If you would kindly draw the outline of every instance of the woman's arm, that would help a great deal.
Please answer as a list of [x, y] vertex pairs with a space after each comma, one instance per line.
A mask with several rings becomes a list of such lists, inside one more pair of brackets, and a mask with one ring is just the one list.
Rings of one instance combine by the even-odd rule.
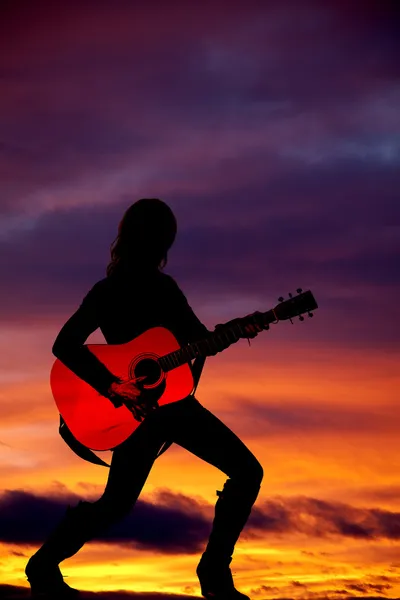
[[108, 390], [113, 382], [120, 382], [120, 379], [111, 372], [107, 368], [84, 344], [89, 335], [99, 327], [98, 316], [98, 284], [95, 284], [83, 300], [77, 311], [69, 318], [60, 331], [52, 347], [53, 354], [79, 377], [88, 383], [102, 395], [108, 397], [110, 396]]
[[173, 278], [168, 275], [169, 289], [168, 299], [165, 300], [169, 302], [168, 313], [174, 322], [175, 328], [182, 339], [186, 339], [192, 342], [206, 338], [212, 333], [198, 318], [189, 304], [187, 298]]
[[[172, 287], [171, 304], [171, 312], [173, 313], [176, 324], [184, 339], [187, 338], [191, 341], [197, 341], [206, 338], [216, 330], [221, 327], [228, 326], [236, 321], [240, 323], [241, 319], [235, 319], [224, 324], [218, 324], [213, 331], [209, 330], [198, 318], [189, 304], [186, 297], [173, 278], [169, 276], [171, 287]], [[233, 339], [223, 336], [219, 338], [215, 338], [210, 349], [210, 355], [213, 355], [225, 349], [231, 345]], [[238, 338], [254, 338], [264, 328], [255, 324], [248, 325], [242, 325], [240, 329], [241, 333], [238, 334]]]

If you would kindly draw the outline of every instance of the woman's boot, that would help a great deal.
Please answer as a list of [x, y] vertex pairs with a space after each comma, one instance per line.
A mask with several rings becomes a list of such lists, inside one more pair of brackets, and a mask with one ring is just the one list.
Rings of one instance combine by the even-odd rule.
[[79, 591], [67, 585], [64, 581], [58, 565], [61, 561], [74, 555], [88, 541], [98, 532], [102, 523], [99, 517], [97, 508], [94, 504], [86, 502], [79, 502], [75, 508], [68, 507], [65, 516], [59, 525], [42, 546], [29, 560], [25, 568], [25, 572], [31, 587], [31, 596], [43, 598], [62, 599], [79, 597]]
[[202, 556], [196, 571], [200, 582], [202, 596], [208, 600], [249, 600], [248, 596], [235, 589], [230, 568], [234, 547], [248, 518], [259, 491], [260, 484], [247, 489], [243, 489], [243, 483], [236, 483], [229, 478], [222, 491], [216, 491], [219, 498], [215, 507], [215, 516], [212, 529], [207, 547]]

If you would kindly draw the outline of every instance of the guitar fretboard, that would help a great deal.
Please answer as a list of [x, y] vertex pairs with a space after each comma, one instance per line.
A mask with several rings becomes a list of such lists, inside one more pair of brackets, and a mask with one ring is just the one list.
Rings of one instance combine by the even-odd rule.
[[213, 355], [221, 350], [221, 344], [225, 348], [228, 341], [228, 346], [238, 341], [239, 339], [247, 337], [244, 328], [247, 324], [261, 324], [265, 328], [277, 318], [272, 310], [265, 313], [259, 313], [256, 315], [251, 315], [236, 320], [231, 324], [219, 328], [213, 332], [207, 337], [195, 342], [186, 345], [181, 348], [158, 359], [159, 366], [166, 372], [185, 364], [198, 357], [204, 357]]

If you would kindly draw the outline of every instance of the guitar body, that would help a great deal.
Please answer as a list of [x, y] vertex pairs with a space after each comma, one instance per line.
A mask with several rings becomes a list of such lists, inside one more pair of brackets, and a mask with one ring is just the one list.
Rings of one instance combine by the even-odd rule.
[[[93, 450], [108, 450], [117, 446], [128, 438], [140, 424], [125, 406], [115, 408], [110, 400], [101, 395], [90, 385], [77, 376], [58, 359], [53, 364], [50, 375], [50, 384], [56, 405], [66, 424], [78, 441]], [[180, 349], [180, 345], [173, 334], [168, 329], [155, 326], [126, 344], [87, 344], [88, 349], [114, 374], [124, 380], [145, 375], [146, 378], [140, 386], [145, 392], [146, 396], [150, 396], [156, 400], [159, 406], [183, 399], [192, 392], [194, 385], [193, 375], [189, 364], [184, 364], [164, 373], [156, 360], [163, 356]]]

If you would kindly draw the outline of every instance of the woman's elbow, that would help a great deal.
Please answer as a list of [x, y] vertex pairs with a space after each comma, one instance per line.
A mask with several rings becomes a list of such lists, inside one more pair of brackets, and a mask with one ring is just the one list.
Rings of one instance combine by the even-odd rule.
[[52, 348], [52, 354], [57, 358], [59, 358], [60, 352], [61, 352], [60, 343], [56, 340], [53, 345]]
[[53, 344], [52, 348], [52, 352], [55, 357], [61, 360], [68, 357], [72, 355], [76, 355], [77, 352], [81, 352], [81, 349], [84, 347], [80, 340], [75, 339], [64, 336], [58, 336]]
[[55, 357], [60, 358], [67, 353], [74, 345], [73, 343], [67, 341], [65, 338], [58, 336], [53, 344], [52, 348], [52, 352]]

